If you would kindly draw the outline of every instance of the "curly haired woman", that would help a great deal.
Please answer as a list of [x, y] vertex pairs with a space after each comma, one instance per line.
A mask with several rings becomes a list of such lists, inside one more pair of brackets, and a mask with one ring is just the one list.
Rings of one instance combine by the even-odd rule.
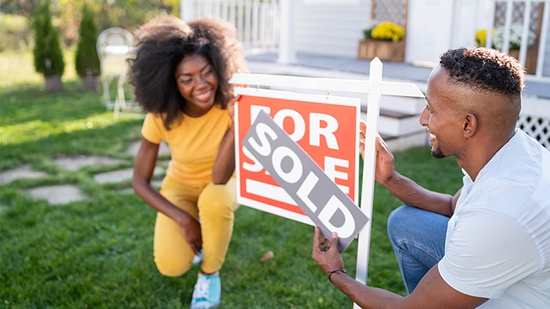
[[[135, 191], [145, 202], [158, 211], [154, 233], [154, 259], [159, 272], [166, 276], [180, 276], [191, 268], [195, 256], [204, 255], [193, 295], [191, 308], [209, 308], [219, 304], [221, 292], [220, 271], [225, 259], [233, 229], [234, 213], [238, 206], [236, 202], [234, 173], [235, 163], [233, 123], [233, 108], [236, 101], [228, 81], [232, 74], [244, 68], [245, 62], [234, 25], [220, 19], [210, 18], [195, 19], [186, 23], [172, 16], [161, 16], [140, 27], [136, 35], [137, 42], [135, 58], [131, 60], [129, 79], [134, 88], [136, 99], [147, 113], [141, 132], [142, 136], [141, 145], [136, 158], [132, 183]], [[159, 145], [163, 140], [169, 145], [172, 156], [160, 192], [154, 189], [150, 183], [157, 160]]]

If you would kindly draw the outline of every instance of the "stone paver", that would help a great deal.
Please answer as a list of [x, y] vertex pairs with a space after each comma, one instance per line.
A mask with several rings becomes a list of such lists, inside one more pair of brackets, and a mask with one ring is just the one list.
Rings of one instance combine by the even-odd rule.
[[[136, 156], [138, 151], [141, 144], [141, 141], [138, 141], [131, 144], [126, 151], [126, 153]], [[170, 154], [170, 149], [168, 145], [163, 141], [164, 142], [161, 142], [158, 155], [160, 156], [161, 155]]]
[[56, 185], [54, 186], [47, 186], [39, 187], [27, 190], [26, 191], [31, 197], [38, 199], [43, 199], [47, 200], [51, 204], [67, 204], [71, 202], [85, 199], [86, 195], [82, 191], [76, 187], [71, 185]]
[[65, 169], [72, 171], [76, 171], [83, 167], [94, 165], [115, 165], [126, 162], [125, 160], [118, 159], [102, 156], [87, 156], [82, 155], [74, 157], [67, 157], [54, 159], [54, 163], [59, 166]]
[[[124, 190], [116, 191], [120, 194], [134, 194], [135, 192], [133, 188], [128, 188], [126, 189], [122, 189]], [[162, 180], [153, 180], [152, 182], [151, 180], [151, 185], [155, 188], [160, 188], [162, 184]]]
[[47, 173], [39, 171], [33, 171], [29, 165], [24, 165], [14, 169], [3, 171], [0, 175], [0, 184], [5, 184], [17, 179], [31, 179], [35, 178], [44, 177], [48, 175]]
[[[94, 180], [100, 184], [120, 182], [126, 180], [131, 179], [133, 175], [133, 168], [128, 168], [126, 169], [118, 170], [94, 175]], [[164, 168], [156, 166], [153, 173], [155, 175], [159, 175], [164, 173]]]

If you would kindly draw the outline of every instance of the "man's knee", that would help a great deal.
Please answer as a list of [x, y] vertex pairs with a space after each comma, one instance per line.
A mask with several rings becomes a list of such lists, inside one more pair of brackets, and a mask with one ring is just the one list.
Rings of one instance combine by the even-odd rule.
[[[405, 232], [411, 228], [410, 224], [416, 224], [413, 222], [411, 222], [411, 212], [415, 210], [415, 207], [404, 205], [397, 208], [392, 211], [388, 218], [387, 229], [388, 236], [393, 242], [397, 238], [404, 232]], [[415, 223], [418, 224], [418, 222]]]

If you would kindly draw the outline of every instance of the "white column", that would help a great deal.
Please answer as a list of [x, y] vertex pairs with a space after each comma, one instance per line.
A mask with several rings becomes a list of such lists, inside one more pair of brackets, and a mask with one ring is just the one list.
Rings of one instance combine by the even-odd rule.
[[187, 21], [193, 18], [194, 17], [193, 10], [193, 0], [181, 0], [180, 3], [180, 16], [183, 21]]
[[277, 62], [284, 64], [296, 63], [296, 56], [294, 40], [295, 39], [293, 30], [295, 26], [295, 1], [291, 0], [280, 0], [281, 19], [280, 20], [280, 29], [279, 50]]

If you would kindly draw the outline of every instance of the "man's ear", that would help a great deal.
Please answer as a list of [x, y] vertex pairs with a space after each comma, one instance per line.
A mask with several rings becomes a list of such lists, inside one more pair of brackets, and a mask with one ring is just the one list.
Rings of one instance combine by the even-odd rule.
[[463, 134], [466, 139], [471, 138], [475, 133], [477, 129], [477, 117], [473, 114], [469, 113], [465, 116], [463, 124]]

